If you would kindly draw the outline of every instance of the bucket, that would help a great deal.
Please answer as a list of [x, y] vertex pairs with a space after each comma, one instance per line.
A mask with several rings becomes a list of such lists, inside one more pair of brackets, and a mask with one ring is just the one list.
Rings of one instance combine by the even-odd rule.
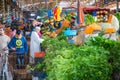
[[32, 76], [32, 80], [39, 80], [38, 77]]

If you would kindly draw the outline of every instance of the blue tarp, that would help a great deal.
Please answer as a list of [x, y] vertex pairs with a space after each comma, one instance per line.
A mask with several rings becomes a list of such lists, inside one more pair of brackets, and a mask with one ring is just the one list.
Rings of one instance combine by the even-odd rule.
[[67, 36], [74, 36], [78, 33], [77, 32], [76, 30], [70, 30], [70, 28], [66, 28], [68, 29], [64, 31], [64, 34]]

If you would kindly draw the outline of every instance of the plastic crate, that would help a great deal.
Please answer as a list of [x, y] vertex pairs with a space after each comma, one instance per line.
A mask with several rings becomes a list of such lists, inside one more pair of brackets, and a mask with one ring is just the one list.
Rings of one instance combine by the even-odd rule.
[[43, 52], [35, 52], [34, 55], [35, 58], [43, 58], [45, 56], [45, 52], [41, 51]]
[[76, 30], [70, 30], [70, 28], [66, 28], [68, 29], [64, 31], [64, 35], [69, 36], [76, 36], [77, 32]]

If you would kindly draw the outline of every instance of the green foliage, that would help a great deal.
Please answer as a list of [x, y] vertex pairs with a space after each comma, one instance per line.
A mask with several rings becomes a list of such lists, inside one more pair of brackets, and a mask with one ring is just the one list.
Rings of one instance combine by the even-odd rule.
[[113, 61], [109, 63], [111, 63], [113, 67], [113, 69], [117, 70], [119, 74], [120, 72], [120, 57], [119, 59], [120, 55], [120, 41], [116, 41], [108, 39], [101, 37], [94, 37], [96, 38], [92, 38], [85, 43], [88, 45], [92, 45], [100, 47], [102, 47], [111, 53], [110, 54], [109, 56], [110, 56], [110, 62], [111, 60]]
[[42, 70], [44, 66], [44, 64], [40, 63], [39, 63], [35, 65], [34, 68], [35, 69], [38, 71]]
[[44, 66], [46, 66], [42, 63], [37, 63], [37, 64], [30, 66], [31, 65], [27, 65], [27, 69], [33, 71], [35, 70], [39, 72], [41, 69], [42, 71]]
[[117, 18], [120, 24], [120, 12], [118, 12], [114, 14]]
[[89, 24], [95, 23], [95, 21], [93, 17], [91, 16], [93, 15], [87, 14], [86, 13], [85, 19], [86, 23], [85, 21], [86, 25], [91, 25]]
[[108, 63], [109, 55], [110, 55], [108, 50], [107, 52], [104, 48], [92, 45], [92, 43], [90, 46], [86, 45], [79, 47], [73, 44], [70, 44], [66, 42], [66, 38], [63, 37], [63, 40], [62, 38], [63, 34], [59, 35], [59, 38], [50, 38], [43, 42], [42, 47], [43, 45], [46, 49], [46, 54], [44, 62], [45, 66], [45, 69], [47, 73], [47, 80], [111, 80], [111, 76], [112, 68], [111, 64]]
[[67, 40], [67, 38], [64, 34], [64, 30], [66, 29], [63, 29], [61, 33], [58, 35], [57, 39], [60, 40]]
[[66, 20], [70, 21], [70, 20], [72, 16], [71, 14], [67, 14], [65, 17]]
[[[104, 48], [100, 48], [93, 46], [84, 46], [80, 48], [76, 53], [77, 55], [75, 59], [75, 63], [72, 65], [77, 65], [73, 67], [77, 68], [73, 71], [77, 73], [78, 74], [73, 74], [74, 78], [70, 80], [109, 80], [111, 79], [110, 74], [111, 76], [111, 66], [112, 65], [108, 64], [107, 58], [108, 59], [107, 55], [110, 54], [103, 49]], [[76, 51], [75, 49], [74, 53]]]

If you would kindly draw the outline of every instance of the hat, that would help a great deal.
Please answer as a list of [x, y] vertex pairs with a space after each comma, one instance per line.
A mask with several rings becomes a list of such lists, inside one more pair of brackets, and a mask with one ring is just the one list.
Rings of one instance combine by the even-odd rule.
[[40, 27], [35, 27], [35, 30], [38, 29], [40, 30]]
[[76, 19], [73, 15], [71, 18], [71, 19], [75, 20]]
[[21, 30], [17, 30], [16, 34], [18, 34], [18, 36], [21, 32]]

